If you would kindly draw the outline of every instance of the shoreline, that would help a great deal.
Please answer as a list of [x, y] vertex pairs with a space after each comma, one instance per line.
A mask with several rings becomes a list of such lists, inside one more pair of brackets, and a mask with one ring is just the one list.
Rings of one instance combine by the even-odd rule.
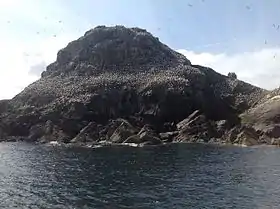
[[279, 146], [277, 145], [264, 144], [254, 145], [249, 146], [244, 144], [219, 143], [194, 142], [186, 142], [188, 141], [180, 142], [171, 142], [154, 145], [147, 145], [132, 143], [111, 143], [107, 142], [101, 143], [94, 143], [96, 144], [90, 143], [81, 144], [75, 143], [64, 143], [56, 141], [51, 141], [47, 143], [33, 142], [28, 142], [23, 140], [17, 141], [0, 141], [0, 145], [3, 144], [9, 144], [20, 143], [38, 145], [51, 146], [55, 147], [76, 148], [83, 148], [94, 149], [108, 147], [131, 147], [138, 148], [157, 147], [168, 146], [184, 144], [195, 145], [211, 146], [224, 147], [230, 147], [251, 148], [259, 148], [263, 147], [268, 148], [279, 148]]

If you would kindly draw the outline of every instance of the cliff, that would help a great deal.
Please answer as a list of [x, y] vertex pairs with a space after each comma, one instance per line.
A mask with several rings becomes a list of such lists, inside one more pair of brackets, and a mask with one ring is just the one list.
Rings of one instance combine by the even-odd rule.
[[80, 38], [70, 43], [58, 52], [56, 61], [48, 66], [42, 74], [40, 79], [27, 87], [10, 101], [0, 101], [0, 137], [4, 140], [20, 140], [46, 142], [55, 140], [67, 143], [83, 144], [94, 143], [119, 143], [160, 144], [164, 142], [205, 142], [253, 144], [262, 142], [252, 124], [242, 122], [253, 112], [266, 97], [269, 92], [265, 90], [236, 79], [222, 75], [209, 68], [192, 64], [189, 60], [162, 43], [158, 39], [145, 30], [138, 28], [128, 28], [121, 26], [109, 27], [99, 26], [87, 32]]

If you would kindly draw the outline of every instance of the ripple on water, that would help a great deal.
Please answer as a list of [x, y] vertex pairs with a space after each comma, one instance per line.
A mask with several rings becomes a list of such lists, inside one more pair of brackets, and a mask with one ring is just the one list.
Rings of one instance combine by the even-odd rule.
[[96, 149], [61, 147], [63, 146], [48, 146], [19, 143], [1, 143], [0, 148], [0, 208], [132, 208], [249, 208], [278, 208], [280, 201], [279, 195], [280, 189], [280, 149], [269, 147], [245, 148], [230, 146], [199, 145], [185, 144], [175, 144], [170, 146], [134, 148], [125, 146], [115, 147], [103, 147]]

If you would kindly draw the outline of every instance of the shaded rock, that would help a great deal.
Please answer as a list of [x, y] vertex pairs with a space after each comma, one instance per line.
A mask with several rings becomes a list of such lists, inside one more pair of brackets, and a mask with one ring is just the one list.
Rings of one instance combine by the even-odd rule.
[[261, 128], [260, 129], [260, 125], [258, 126], [257, 126], [259, 131], [263, 132], [261, 133], [270, 138], [280, 138], [280, 124], [274, 124], [272, 125], [267, 126], [269, 125], [267, 125]]
[[131, 135], [133, 136], [129, 136], [123, 143], [133, 143], [138, 144], [142, 143], [141, 139], [139, 135]]
[[251, 127], [247, 127], [243, 126], [244, 127], [236, 127], [232, 129], [225, 135], [226, 137], [226, 141], [233, 144], [237, 144], [249, 146], [256, 145], [258, 145], [260, 141], [260, 136], [255, 129]]
[[162, 144], [162, 140], [161, 142], [160, 138], [150, 135], [145, 132], [140, 135], [134, 135], [127, 138], [123, 143], [132, 143], [142, 145], [157, 145]]
[[160, 138], [154, 136], [147, 133], [148, 132], [143, 132], [143, 133], [139, 135], [141, 142], [141, 144], [146, 145], [155, 145], [162, 144], [162, 140], [161, 142]]
[[96, 123], [92, 122], [90, 122], [87, 126], [82, 129], [76, 137], [71, 140], [71, 143], [75, 143], [79, 142], [84, 143], [88, 142], [97, 141], [100, 139], [99, 133], [98, 126]]
[[100, 134], [100, 138], [101, 136], [102, 140], [109, 140], [117, 128], [123, 123], [127, 123], [129, 122], [124, 119], [119, 118], [115, 120], [110, 120], [109, 123], [102, 127], [104, 128], [99, 132]]
[[45, 128], [44, 128], [43, 124], [37, 124], [31, 127], [29, 132], [30, 132], [28, 137], [28, 141], [36, 141], [38, 140], [46, 134]]
[[175, 137], [180, 133], [177, 131], [173, 131], [175, 132], [171, 132], [159, 133], [159, 135], [163, 142], [172, 142], [174, 138]]
[[[172, 50], [165, 45], [160, 43], [158, 39], [154, 37], [150, 33], [143, 29], [137, 28], [125, 28], [124, 26], [106, 27], [100, 27], [100, 26], [86, 32], [84, 36], [68, 44], [67, 47], [59, 51], [57, 55], [57, 61], [49, 66], [43, 76], [46, 77], [50, 75], [55, 76], [62, 73], [78, 73], [76, 69], [79, 63], [87, 63], [93, 66], [92, 68], [97, 66], [102, 69], [103, 69], [109, 66], [120, 66], [124, 68], [127, 66], [137, 66], [145, 64], [159, 65], [172, 65], [181, 62], [186, 64], [190, 64], [190, 61], [186, 59], [180, 54]], [[78, 68], [80, 69], [84, 69], [84, 65]]]
[[7, 111], [9, 107], [9, 101], [11, 100], [0, 100], [0, 114]]
[[189, 123], [195, 119], [196, 117], [200, 115], [200, 111], [198, 110], [195, 111], [191, 114], [185, 119], [180, 122], [176, 125], [178, 130], [180, 130], [186, 127], [187, 126], [189, 126]]
[[217, 136], [215, 128], [207, 119], [204, 115], [200, 114], [199, 116], [197, 111], [196, 111], [192, 114], [186, 119], [177, 124], [178, 129], [179, 127], [179, 132], [177, 136], [176, 136], [174, 140], [180, 142], [186, 141], [193, 142], [198, 142], [196, 141], [203, 142], [208, 142], [212, 137], [216, 137]]
[[133, 127], [130, 123], [124, 120], [121, 124], [114, 132], [110, 138], [109, 140], [114, 143], [121, 143], [125, 141], [128, 137], [133, 135], [137, 133], [137, 129]]
[[242, 132], [238, 134], [236, 140], [233, 142], [235, 143], [244, 145], [249, 146], [260, 144], [258, 143], [259, 137], [257, 133], [256, 133], [254, 129], [249, 129], [247, 128], [242, 131]]
[[162, 142], [161, 140], [157, 135], [150, 125], [147, 124], [142, 127], [142, 129], [135, 135], [133, 135], [127, 138], [124, 142], [125, 143], [132, 143], [144, 145], [153, 145], [162, 144]]
[[280, 146], [280, 138], [272, 138], [270, 143], [271, 145]]
[[29, 132], [29, 136], [27, 138], [28, 141], [38, 141], [44, 143], [52, 141], [57, 141], [66, 143], [70, 141], [70, 137], [60, 128], [56, 125], [54, 125], [52, 121], [46, 121], [45, 123], [37, 124], [31, 127]]
[[1, 127], [1, 122], [0, 124], [0, 141], [5, 140], [3, 139], [7, 136], [6, 135], [4, 131], [3, 127]]
[[154, 130], [151, 126], [152, 125], [147, 124], [145, 125], [144, 125], [138, 133], [138, 134], [141, 138], [142, 135], [148, 134], [152, 136], [157, 136], [157, 135]]
[[237, 77], [236, 73], [232, 72], [229, 72], [228, 75], [229, 78], [234, 80], [238, 78]]

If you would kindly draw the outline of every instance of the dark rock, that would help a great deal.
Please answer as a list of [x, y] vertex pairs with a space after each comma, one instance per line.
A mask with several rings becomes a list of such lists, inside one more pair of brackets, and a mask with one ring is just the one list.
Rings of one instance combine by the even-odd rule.
[[98, 125], [96, 123], [92, 122], [90, 122], [87, 126], [82, 129], [76, 137], [71, 140], [71, 143], [79, 143], [77, 142], [85, 143], [89, 142], [98, 141], [100, 139]]
[[137, 133], [137, 129], [133, 127], [130, 123], [124, 120], [121, 124], [114, 132], [111, 136], [109, 140], [114, 143], [121, 143], [125, 141], [128, 137], [133, 135]]
[[255, 129], [251, 127], [242, 126], [240, 127], [236, 127], [232, 129], [225, 135], [225, 139], [227, 143], [245, 145], [247, 146], [258, 145], [260, 141], [260, 136]]
[[280, 138], [272, 138], [270, 143], [271, 145], [280, 146]]
[[247, 146], [258, 145], [259, 141], [259, 136], [255, 130], [251, 128], [246, 128], [242, 130], [237, 136], [234, 142], [235, 143], [245, 145]]
[[189, 123], [194, 120], [194, 119], [200, 115], [200, 111], [198, 110], [195, 111], [191, 114], [185, 119], [180, 122], [176, 125], [178, 130], [184, 129], [186, 126], [189, 126]]
[[122, 143], [131, 143], [140, 144], [142, 142], [139, 135], [137, 134], [135, 135], [130, 136]]
[[154, 136], [147, 133], [148, 132], [143, 132], [143, 133], [139, 135], [141, 142], [141, 144], [146, 145], [155, 145], [162, 144], [162, 140], [161, 142], [160, 138]]
[[[47, 142], [55, 140], [62, 142], [95, 140], [116, 143], [121, 143], [131, 136], [137, 135], [139, 128], [144, 127], [139, 134], [140, 141], [154, 144], [162, 142], [158, 133], [178, 132], [178, 135], [166, 134], [162, 136], [164, 141], [195, 141], [202, 140], [206, 142], [215, 138], [221, 138], [233, 128], [244, 124], [244, 118], [251, 122], [258, 118], [264, 118], [257, 123], [263, 134], [268, 128], [265, 117], [273, 124], [278, 123], [277, 103], [266, 106], [273, 114], [262, 114], [261, 104], [266, 100], [265, 95], [269, 92], [241, 81], [220, 74], [209, 68], [197, 65], [192, 65], [189, 60], [162, 43], [150, 33], [140, 28], [126, 28], [122, 26], [109, 27], [101, 26], [86, 32], [84, 36], [70, 43], [58, 52], [56, 61], [48, 66], [40, 79], [27, 87], [10, 101], [0, 101], [0, 134], [6, 138], [13, 137], [25, 140]], [[271, 131], [272, 136], [277, 136], [276, 128], [275, 131]], [[94, 122], [97, 126], [98, 134], [94, 129]], [[149, 127], [144, 125], [149, 123]], [[257, 131], [259, 127], [254, 127]]]
[[150, 125], [146, 124], [141, 129], [136, 135], [133, 135], [127, 138], [124, 142], [125, 143], [132, 143], [144, 145], [153, 145], [162, 144], [162, 142], [153, 129]]
[[70, 141], [70, 137], [60, 128], [51, 121], [46, 121], [46, 122], [41, 124], [37, 124], [31, 127], [29, 132], [29, 136], [27, 138], [28, 141], [38, 141], [44, 143], [52, 141], [57, 141], [66, 143]]
[[179, 133], [178, 131], [173, 131], [175, 132], [170, 132], [160, 133], [159, 135], [162, 140], [162, 141], [167, 142], [172, 142], [173, 140]]
[[237, 77], [236, 73], [232, 72], [229, 72], [228, 75], [229, 78], [234, 80], [238, 78]]
[[9, 101], [11, 100], [0, 100], [0, 114], [7, 111], [9, 107]]
[[177, 124], [179, 131], [178, 135], [175, 137], [175, 141], [184, 142], [182, 141], [197, 142], [207, 142], [213, 137], [217, 137], [216, 130], [213, 126], [203, 114], [197, 115], [200, 114], [196, 111], [192, 114], [186, 119]]
[[123, 143], [133, 143], [143, 145], [155, 145], [162, 144], [162, 141], [157, 137], [153, 135], [155, 134], [150, 133], [150, 134], [142, 129], [137, 135], [133, 135], [127, 138]]
[[102, 130], [100, 132], [101, 138], [103, 135], [104, 140], [109, 140], [117, 128], [123, 123], [127, 123], [129, 122], [123, 119], [119, 118], [115, 120], [110, 120], [108, 124], [106, 124]]
[[146, 124], [145, 124], [138, 133], [138, 134], [141, 138], [142, 135], [148, 134], [152, 136], [157, 136], [156, 132], [154, 130], [151, 126], [152, 125]]

